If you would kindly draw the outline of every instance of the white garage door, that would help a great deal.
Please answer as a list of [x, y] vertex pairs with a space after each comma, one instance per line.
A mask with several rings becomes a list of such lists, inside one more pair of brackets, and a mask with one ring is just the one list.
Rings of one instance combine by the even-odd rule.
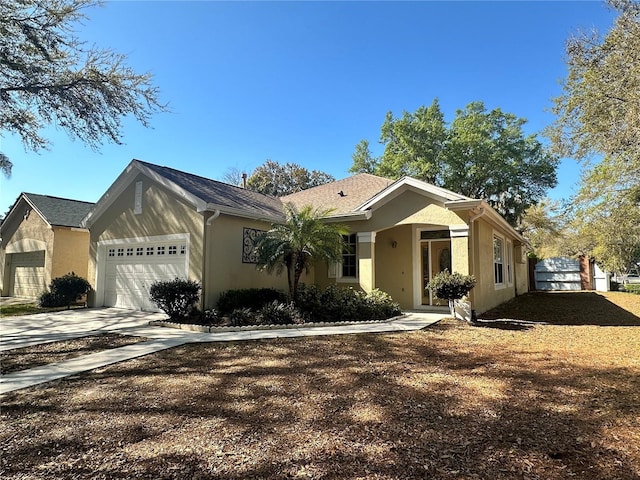
[[104, 306], [157, 311], [157, 306], [149, 299], [149, 288], [153, 282], [161, 280], [172, 280], [177, 277], [187, 278], [188, 261], [186, 243], [174, 242], [159, 243], [139, 243], [108, 246], [106, 260]]
[[31, 252], [11, 254], [11, 276], [13, 288], [12, 292], [12, 296], [36, 298], [46, 289], [45, 278], [45, 250]]

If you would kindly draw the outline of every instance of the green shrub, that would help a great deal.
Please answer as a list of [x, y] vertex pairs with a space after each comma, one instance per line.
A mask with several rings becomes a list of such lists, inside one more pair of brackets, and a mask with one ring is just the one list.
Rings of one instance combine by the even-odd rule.
[[446, 269], [433, 277], [426, 287], [429, 290], [438, 298], [444, 300], [448, 300], [451, 315], [455, 318], [454, 304], [455, 300], [461, 299], [468, 294], [471, 289], [476, 285], [476, 279], [471, 275], [463, 275], [457, 272], [451, 273]]
[[260, 324], [267, 325], [279, 325], [300, 324], [304, 323], [302, 315], [296, 308], [293, 303], [281, 303], [276, 300], [263, 306], [262, 308], [258, 313], [258, 319]]
[[64, 306], [64, 302], [62, 298], [54, 293], [49, 291], [42, 293], [39, 298], [38, 303], [40, 307], [46, 308], [50, 308]]
[[366, 295], [366, 300], [369, 304], [371, 309], [371, 319], [385, 319], [400, 315], [401, 311], [399, 304], [393, 301], [392, 297], [389, 294], [378, 289], [374, 289]]
[[49, 292], [45, 292], [40, 296], [39, 301], [40, 306], [45, 307], [55, 307], [66, 306], [68, 309], [74, 303], [82, 299], [88, 292], [92, 290], [90, 283], [85, 279], [76, 275], [73, 271], [60, 277], [54, 278], [50, 283], [49, 288]]
[[151, 300], [173, 320], [179, 321], [191, 313], [199, 299], [200, 290], [200, 286], [199, 282], [176, 278], [174, 280], [168, 281], [157, 281], [152, 284], [149, 291]]
[[624, 284], [624, 289], [626, 292], [640, 295], [640, 284]]
[[228, 315], [237, 309], [247, 308], [254, 311], [258, 311], [265, 305], [274, 301], [281, 303], [287, 302], [287, 295], [283, 292], [279, 290], [267, 288], [253, 288], [249, 289], [241, 289], [231, 290], [223, 292], [218, 300], [216, 307], [220, 315]]
[[202, 323], [206, 325], [214, 325], [220, 323], [220, 318], [217, 311], [212, 308], [208, 308], [203, 311], [201, 315]]
[[257, 316], [250, 308], [237, 308], [231, 312], [230, 316], [231, 326], [239, 326], [258, 325], [258, 320]]
[[318, 287], [302, 285], [299, 289], [297, 306], [304, 316], [312, 321], [317, 322], [360, 321], [391, 318], [401, 313], [399, 305], [386, 293], [376, 289], [369, 293], [354, 289], [351, 287], [345, 288], [334, 284], [321, 291]]

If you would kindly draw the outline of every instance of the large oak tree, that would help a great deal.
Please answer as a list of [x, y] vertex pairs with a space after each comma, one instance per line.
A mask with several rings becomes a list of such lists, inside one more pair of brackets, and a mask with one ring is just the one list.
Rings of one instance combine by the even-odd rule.
[[[158, 89], [151, 84], [152, 76], [148, 73], [139, 74], [126, 64], [127, 57], [108, 49], [89, 47], [77, 37], [76, 28], [85, 17], [85, 10], [100, 3], [96, 0], [3, 0], [0, 4], [0, 132], [18, 135], [28, 150], [37, 151], [48, 147], [50, 143], [41, 131], [47, 124], [62, 127], [71, 137], [79, 139], [96, 149], [104, 139], [121, 144], [122, 118], [130, 115], [147, 127], [153, 113], [167, 110], [160, 102]], [[0, 159], [0, 168], [8, 175], [11, 170], [11, 161], [3, 155]]]
[[373, 158], [365, 140], [359, 143], [353, 156], [352, 173], [366, 172], [394, 178], [409, 176], [449, 189], [473, 198], [485, 199], [512, 224], [516, 225], [526, 209], [540, 201], [548, 190], [557, 184], [556, 170], [559, 158], [546, 150], [535, 135], [526, 135], [523, 130], [526, 120], [504, 112], [498, 108], [488, 111], [482, 102], [472, 102], [463, 109], [457, 111], [454, 120], [448, 125], [436, 99], [429, 107], [422, 106], [412, 113], [404, 112], [398, 119], [389, 111], [381, 128], [380, 142], [385, 146], [381, 158]]
[[574, 222], [580, 225], [582, 246], [606, 268], [622, 274], [640, 260], [640, 2], [628, 0], [609, 0], [610, 6], [618, 11], [619, 15], [608, 33], [593, 32], [576, 35], [567, 41], [567, 60], [568, 74], [564, 81], [562, 94], [554, 100], [554, 111], [558, 117], [548, 131], [555, 149], [559, 154], [581, 160], [587, 160], [588, 169], [581, 181], [581, 188], [575, 200], [576, 209]]
[[264, 194], [276, 196], [282, 196], [286, 195], [334, 181], [334, 177], [326, 173], [316, 170], [310, 170], [295, 163], [291, 163], [281, 164], [272, 160], [267, 160], [265, 163], [256, 168], [247, 179], [247, 188]]

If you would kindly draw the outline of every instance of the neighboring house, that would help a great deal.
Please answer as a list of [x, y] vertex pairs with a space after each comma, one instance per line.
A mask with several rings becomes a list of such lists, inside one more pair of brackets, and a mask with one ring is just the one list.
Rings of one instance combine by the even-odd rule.
[[89, 245], [89, 231], [79, 225], [81, 221], [93, 207], [93, 203], [22, 192], [0, 225], [0, 287], [2, 296], [15, 296], [36, 298], [45, 290], [52, 279], [72, 272], [86, 279], [88, 271]]
[[528, 290], [528, 274], [522, 249], [525, 240], [494, 210], [484, 201], [471, 199], [411, 178], [394, 181], [368, 174], [361, 174], [284, 197], [280, 199], [165, 167], [133, 160], [98, 202], [82, 223], [91, 233], [89, 277], [96, 289], [91, 304], [143, 309], [154, 309], [147, 296], [152, 281], [180, 276], [199, 281], [202, 285], [202, 307], [214, 306], [220, 294], [229, 288], [272, 287], [287, 290], [286, 277], [256, 271], [252, 245], [255, 236], [283, 218], [283, 202], [335, 209], [328, 221], [342, 222], [351, 229], [343, 262], [338, 265], [318, 264], [303, 281], [325, 287], [332, 282], [368, 290], [378, 288], [387, 292], [406, 309], [431, 308], [440, 304], [423, 289], [431, 277], [444, 268], [477, 276], [478, 284], [471, 294], [472, 308], [482, 312]]

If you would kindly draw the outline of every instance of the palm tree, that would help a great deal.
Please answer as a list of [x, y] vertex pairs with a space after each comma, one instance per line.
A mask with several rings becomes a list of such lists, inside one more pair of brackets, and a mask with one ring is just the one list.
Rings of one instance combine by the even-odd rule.
[[311, 206], [305, 206], [299, 211], [291, 204], [285, 204], [286, 221], [281, 224], [272, 224], [271, 229], [258, 238], [256, 249], [258, 260], [258, 268], [265, 271], [281, 273], [286, 267], [290, 299], [295, 303], [297, 298], [297, 291], [300, 278], [304, 271], [308, 273], [314, 262], [323, 260], [337, 262], [342, 261], [343, 241], [343, 236], [349, 232], [344, 226], [323, 221], [332, 211], [315, 209]]

